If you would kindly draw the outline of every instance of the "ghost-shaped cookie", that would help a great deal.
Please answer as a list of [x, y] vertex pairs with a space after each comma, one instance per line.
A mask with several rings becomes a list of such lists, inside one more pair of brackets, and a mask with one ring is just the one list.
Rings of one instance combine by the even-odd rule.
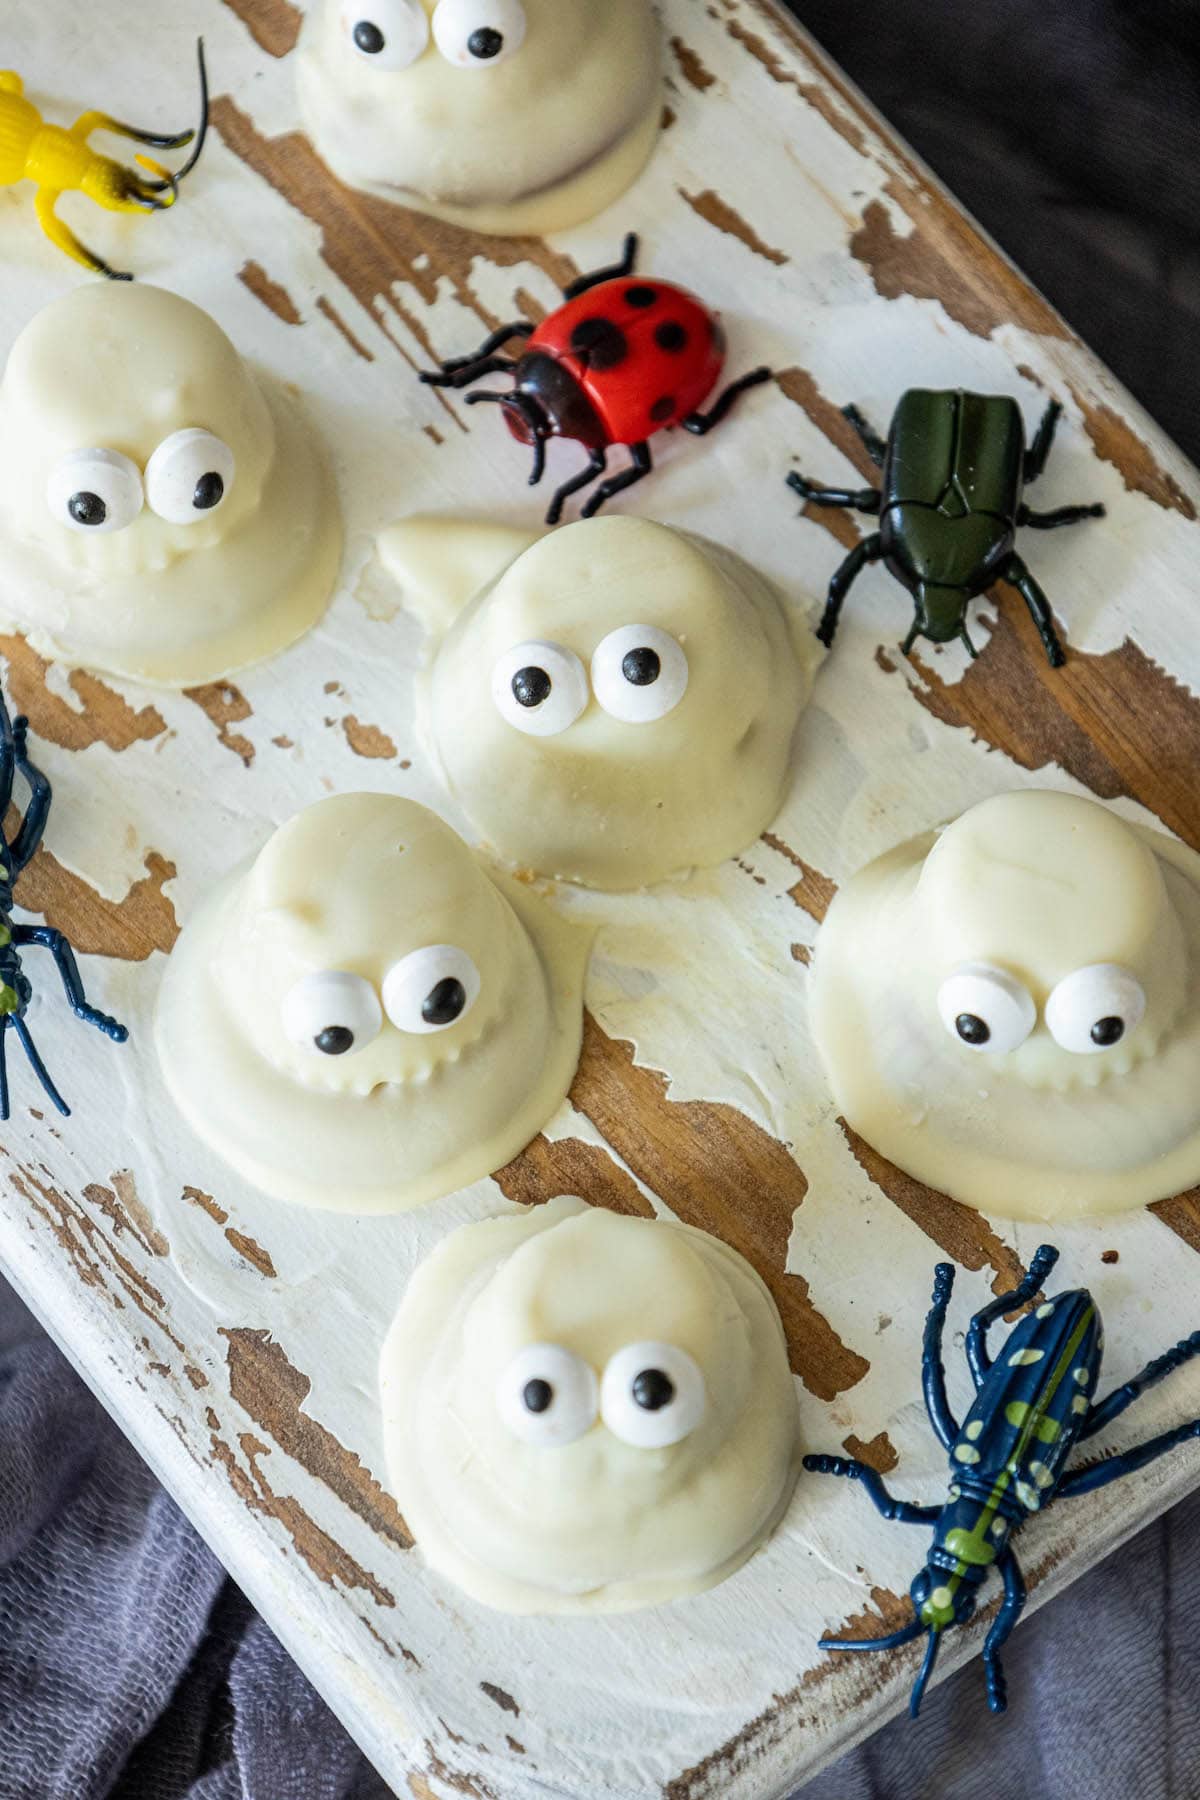
[[250, 369], [215, 321], [189, 301], [149, 285], [100, 282], [80, 287], [46, 306], [16, 339], [0, 384], [0, 547], [6, 575], [0, 587], [0, 624], [20, 631], [47, 657], [159, 684], [184, 686], [208, 682], [277, 652], [307, 630], [322, 615], [337, 582], [342, 530], [333, 479], [318, 441], [283, 387]]
[[661, 31], [650, 0], [459, 0], [319, 0], [308, 16], [297, 59], [300, 105], [312, 141], [335, 174], [355, 187], [485, 233], [538, 235], [567, 228], [597, 214], [630, 186], [651, 154], [662, 118]]
[[1028, 789], [978, 803], [946, 828], [907, 842], [862, 870], [840, 890], [819, 933], [813, 971], [813, 1026], [840, 1114], [872, 1147], [908, 1173], [968, 1204], [998, 1216], [1055, 1221], [1118, 1211], [1166, 1198], [1200, 1182], [1200, 857], [1168, 836], [1126, 821], [1100, 803], [1058, 792]]
[[157, 1006], [156, 1043], [167, 1087], [197, 1133], [249, 1182], [280, 1199], [331, 1209], [377, 1213], [407, 1209], [464, 1186], [502, 1167], [533, 1138], [562, 1102], [577, 1065], [582, 1031], [582, 983], [589, 939], [515, 884], [495, 879], [444, 821], [414, 801], [382, 794], [353, 794], [320, 801], [278, 828], [253, 863], [229, 876], [186, 925], [168, 963]]
[[769, 1536], [788, 1504], [799, 1465], [798, 1408], [780, 1319], [761, 1279], [739, 1255], [713, 1236], [673, 1222], [621, 1216], [565, 1196], [528, 1212], [460, 1227], [416, 1270], [384, 1347], [381, 1370], [385, 1444], [392, 1490], [428, 1564], [485, 1605], [513, 1613], [615, 1611], [651, 1605], [703, 1590], [728, 1577]]
[[[707, 540], [633, 516], [581, 520], [542, 537], [427, 517], [394, 526], [380, 541], [382, 560], [434, 634], [449, 621], [433, 652], [421, 695], [423, 733], [450, 789], [483, 840], [512, 864], [598, 889], [638, 889], [688, 869], [714, 865], [746, 847], [775, 816], [784, 797], [796, 724], [809, 692], [820, 648], [767, 580], [739, 557]], [[470, 582], [483, 582], [463, 606]]]

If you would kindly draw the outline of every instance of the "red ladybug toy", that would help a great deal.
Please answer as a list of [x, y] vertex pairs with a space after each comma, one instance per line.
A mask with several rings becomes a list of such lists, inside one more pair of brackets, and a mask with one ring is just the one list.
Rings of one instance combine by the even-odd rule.
[[[720, 423], [741, 391], [770, 380], [771, 370], [761, 366], [726, 387], [707, 413], [698, 410], [718, 382], [724, 363], [725, 337], [718, 319], [690, 292], [671, 283], [632, 280], [638, 238], [628, 235], [621, 264], [579, 278], [564, 291], [564, 304], [536, 327], [523, 320], [497, 329], [472, 355], [445, 360], [438, 372], [421, 373], [422, 383], [461, 389], [489, 372], [511, 372], [515, 385], [508, 391], [481, 390], [467, 396], [467, 404], [494, 403], [502, 407], [511, 434], [535, 450], [530, 485], [537, 485], [545, 471], [545, 441], [556, 436], [580, 441], [591, 453], [587, 468], [557, 489], [546, 516], [547, 524], [557, 524], [566, 499], [605, 474], [609, 449], [626, 444], [632, 456], [630, 468], [601, 482], [582, 509], [582, 517], [593, 516], [611, 497], [642, 479], [653, 468], [648, 439], [657, 431], [677, 424], [700, 436]], [[496, 353], [515, 336], [529, 339], [524, 353], [517, 359]]]

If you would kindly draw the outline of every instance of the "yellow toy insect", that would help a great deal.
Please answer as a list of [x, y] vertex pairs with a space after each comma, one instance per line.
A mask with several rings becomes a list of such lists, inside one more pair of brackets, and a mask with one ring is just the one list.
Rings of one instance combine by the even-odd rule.
[[[203, 149], [208, 127], [208, 84], [202, 40], [198, 45], [202, 114], [197, 129], [177, 134], [159, 134], [138, 129], [93, 109], [82, 114], [71, 128], [45, 123], [36, 107], [24, 95], [22, 78], [13, 71], [0, 71], [0, 186], [11, 186], [28, 179], [37, 185], [35, 204], [39, 221], [50, 242], [90, 270], [116, 280], [130, 280], [133, 276], [116, 270], [83, 244], [55, 212], [63, 192], [79, 191], [110, 212], [160, 211], [174, 204], [180, 183], [195, 166]], [[150, 179], [93, 150], [88, 142], [93, 133], [103, 130], [161, 150], [194, 146], [186, 165], [174, 174], [146, 156], [138, 154], [134, 161], [154, 179]]]

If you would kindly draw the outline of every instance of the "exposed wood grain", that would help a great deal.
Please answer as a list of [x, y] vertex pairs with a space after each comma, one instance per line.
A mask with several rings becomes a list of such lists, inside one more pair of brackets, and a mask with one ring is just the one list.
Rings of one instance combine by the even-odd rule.
[[767, 244], [749, 223], [726, 201], [715, 190], [707, 189], [697, 193], [690, 193], [681, 188], [680, 195], [696, 214], [721, 233], [734, 237], [756, 255], [777, 266], [785, 265], [790, 260], [785, 253]]
[[303, 11], [288, 0], [224, 0], [224, 4], [243, 21], [259, 46], [273, 57], [281, 58], [289, 54], [296, 44], [303, 21]]
[[33, 734], [68, 750], [83, 750], [98, 742], [119, 753], [134, 744], [160, 738], [168, 729], [160, 711], [150, 702], [136, 708], [102, 680], [81, 670], [70, 670], [66, 681], [78, 704], [73, 706], [48, 686], [49, 663], [32, 649], [22, 637], [0, 635], [0, 652], [7, 666], [8, 689], [17, 711], [28, 716]]
[[130, 962], [145, 962], [155, 951], [170, 952], [180, 930], [173, 904], [162, 890], [176, 875], [176, 866], [153, 850], [145, 853], [146, 876], [134, 884], [122, 901], [110, 901], [80, 877], [63, 867], [48, 849], [41, 847], [20, 878], [18, 897], [20, 905], [67, 934], [78, 953], [107, 956]]
[[223, 681], [185, 690], [186, 697], [192, 701], [204, 712], [216, 729], [219, 743], [237, 756], [248, 769], [254, 761], [255, 747], [245, 735], [231, 728], [252, 717], [252, 708], [242, 691], [231, 682]]
[[302, 315], [285, 287], [270, 277], [260, 263], [248, 259], [239, 272], [239, 280], [283, 323], [294, 326], [302, 324]]

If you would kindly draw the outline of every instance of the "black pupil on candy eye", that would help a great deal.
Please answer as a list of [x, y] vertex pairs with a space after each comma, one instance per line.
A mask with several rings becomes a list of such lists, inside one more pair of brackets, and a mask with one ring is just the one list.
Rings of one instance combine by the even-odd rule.
[[501, 33], [491, 28], [481, 28], [474, 31], [467, 40], [467, 49], [472, 56], [481, 60], [489, 60], [498, 55], [503, 46], [503, 37]]
[[443, 1025], [451, 1023], [460, 1016], [465, 1006], [467, 997], [464, 986], [457, 978], [448, 977], [437, 983], [425, 999], [422, 1006], [422, 1017], [425, 1023], [433, 1025]]
[[970, 1045], [980, 1045], [989, 1041], [991, 1034], [990, 1029], [983, 1019], [970, 1013], [961, 1013], [956, 1018], [955, 1027], [960, 1039]]
[[651, 1368], [642, 1371], [635, 1377], [631, 1386], [631, 1395], [636, 1405], [645, 1411], [656, 1412], [671, 1402], [675, 1395], [674, 1384], [662, 1370]]
[[68, 501], [68, 510], [73, 520], [80, 525], [90, 527], [97, 527], [105, 523], [108, 515], [105, 503], [97, 494], [85, 490], [73, 494]]
[[368, 21], [361, 21], [355, 25], [353, 32], [353, 40], [358, 49], [365, 54], [373, 56], [378, 55], [385, 49], [386, 41], [383, 33], [377, 25]]
[[332, 1056], [344, 1055], [354, 1046], [354, 1034], [349, 1028], [342, 1026], [330, 1026], [321, 1031], [314, 1039], [315, 1046], [321, 1053]]
[[550, 1407], [553, 1397], [553, 1387], [543, 1378], [535, 1378], [527, 1382], [522, 1392], [522, 1401], [527, 1411], [534, 1414], [544, 1413]]
[[1099, 1046], [1110, 1047], [1115, 1044], [1123, 1037], [1125, 1029], [1124, 1021], [1119, 1016], [1107, 1016], [1097, 1021], [1091, 1028], [1090, 1035], [1093, 1042]]
[[531, 709], [541, 705], [550, 695], [552, 684], [549, 675], [541, 667], [531, 666], [519, 670], [512, 678], [511, 686], [514, 697], [520, 706]]
[[647, 686], [653, 684], [659, 678], [661, 671], [661, 659], [655, 651], [648, 647], [638, 647], [627, 652], [622, 662], [622, 673], [626, 681], [635, 686]]
[[218, 505], [224, 496], [225, 488], [223, 479], [219, 473], [211, 471], [201, 476], [196, 485], [193, 497], [193, 508], [200, 511], [210, 510]]

